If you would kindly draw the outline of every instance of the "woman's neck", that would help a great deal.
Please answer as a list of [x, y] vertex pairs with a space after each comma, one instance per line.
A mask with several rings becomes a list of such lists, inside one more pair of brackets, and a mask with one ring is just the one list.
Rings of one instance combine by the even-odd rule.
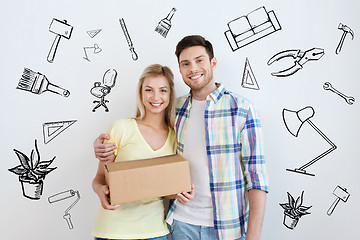
[[142, 124], [150, 126], [155, 129], [167, 129], [168, 127], [165, 120], [165, 114], [158, 114], [146, 113], [143, 119], [138, 120], [137, 122]]

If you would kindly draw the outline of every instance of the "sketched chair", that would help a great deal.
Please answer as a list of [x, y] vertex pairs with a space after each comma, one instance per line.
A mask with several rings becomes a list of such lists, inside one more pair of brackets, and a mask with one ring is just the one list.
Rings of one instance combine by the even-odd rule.
[[97, 104], [92, 110], [94, 113], [95, 111], [95, 110], [101, 106], [103, 106], [104, 107], [106, 112], [110, 111], [106, 105], [109, 101], [107, 100], [105, 100], [105, 96], [109, 94], [111, 89], [110, 87], [106, 86], [101, 86], [101, 84], [100, 82], [96, 82], [95, 81], [94, 86], [90, 91], [92, 95], [98, 98], [100, 98], [100, 102], [96, 100], [92, 102]]
[[110, 101], [106, 100], [105, 99], [105, 95], [106, 96], [110, 93], [111, 89], [111, 88], [115, 86], [115, 82], [117, 75], [117, 73], [115, 69], [108, 69], [105, 73], [103, 77], [103, 84], [102, 86], [100, 82], [95, 82], [93, 88], [91, 88], [90, 93], [94, 96], [101, 99], [98, 101], [96, 100], [92, 102], [98, 104], [91, 111], [96, 112], [94, 111], [102, 105], [107, 113], [109, 110], [106, 104]]
[[305, 122], [307, 123], [320, 134], [322, 138], [323, 138], [329, 143], [331, 147], [326, 151], [321, 154], [315, 158], [299, 168], [291, 169], [287, 169], [285, 170], [303, 174], [314, 176], [316, 174], [307, 173], [305, 169], [319, 160], [337, 148], [335, 144], [311, 122], [310, 118], [314, 116], [315, 111], [310, 105], [298, 111], [294, 111], [285, 109], [284, 108], [282, 113], [284, 122], [287, 129], [293, 136], [297, 137], [301, 128]]

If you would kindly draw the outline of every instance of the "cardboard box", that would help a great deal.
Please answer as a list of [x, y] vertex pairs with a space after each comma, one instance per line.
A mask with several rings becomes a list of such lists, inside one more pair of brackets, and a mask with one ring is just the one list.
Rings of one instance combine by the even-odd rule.
[[110, 201], [112, 205], [148, 199], [181, 193], [185, 191], [188, 192], [191, 190], [191, 186], [189, 162], [180, 155], [170, 155], [156, 158], [108, 163], [105, 166], [105, 172], [106, 182], [110, 190]]

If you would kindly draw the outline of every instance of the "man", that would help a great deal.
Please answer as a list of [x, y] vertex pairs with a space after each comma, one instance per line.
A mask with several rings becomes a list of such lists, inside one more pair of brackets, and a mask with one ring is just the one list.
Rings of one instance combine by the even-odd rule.
[[[211, 43], [200, 36], [187, 36], [178, 43], [175, 51], [178, 60], [180, 72], [184, 81], [191, 89], [189, 94], [178, 99], [176, 109], [175, 129], [177, 137], [177, 152], [189, 160], [192, 182], [195, 188], [192, 192], [179, 194], [171, 207], [166, 221], [171, 225], [172, 236], [173, 240], [194, 239], [244, 239], [249, 240], [260, 239], [262, 222], [265, 210], [266, 194], [268, 190], [268, 183], [263, 153], [262, 132], [258, 116], [252, 104], [247, 100], [225, 89], [222, 85], [215, 83], [213, 76], [213, 71], [216, 67], [217, 63]], [[101, 144], [105, 135], [100, 135], [94, 143], [95, 153], [98, 159], [106, 158], [110, 149], [108, 145]]]

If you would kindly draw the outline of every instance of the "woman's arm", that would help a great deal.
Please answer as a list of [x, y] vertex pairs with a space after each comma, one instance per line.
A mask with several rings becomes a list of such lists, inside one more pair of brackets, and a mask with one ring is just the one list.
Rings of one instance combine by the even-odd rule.
[[98, 196], [101, 203], [101, 205], [104, 209], [113, 210], [119, 207], [121, 205], [111, 205], [109, 199], [109, 192], [110, 194], [109, 188], [106, 184], [105, 177], [104, 167], [107, 162], [113, 162], [115, 159], [115, 155], [113, 154], [108, 158], [111, 160], [105, 161], [99, 161], [97, 173], [92, 182], [92, 187], [94, 191]]

